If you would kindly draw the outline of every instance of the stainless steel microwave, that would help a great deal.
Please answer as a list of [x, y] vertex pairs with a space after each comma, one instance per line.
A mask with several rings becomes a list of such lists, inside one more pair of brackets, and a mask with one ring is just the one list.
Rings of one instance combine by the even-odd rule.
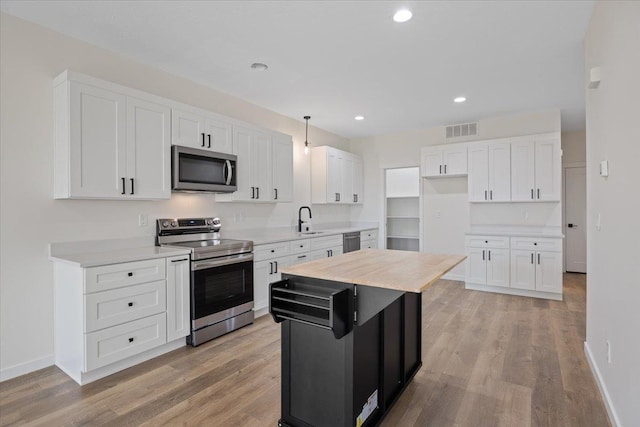
[[205, 150], [174, 145], [172, 149], [172, 191], [225, 193], [237, 191], [236, 178], [236, 170], [237, 156], [230, 154], [213, 152]]

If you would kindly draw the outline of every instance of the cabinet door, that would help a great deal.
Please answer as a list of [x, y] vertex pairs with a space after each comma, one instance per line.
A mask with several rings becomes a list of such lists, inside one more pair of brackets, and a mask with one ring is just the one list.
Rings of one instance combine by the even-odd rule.
[[255, 187], [252, 181], [252, 167], [251, 163], [252, 155], [251, 151], [252, 141], [252, 134], [250, 130], [240, 127], [234, 127], [234, 153], [237, 157], [236, 179], [237, 187], [237, 191], [233, 194], [233, 198], [237, 200], [252, 200], [255, 196]]
[[443, 162], [444, 166], [443, 171], [445, 175], [467, 175], [468, 170], [467, 165], [467, 147], [458, 147], [456, 148], [445, 148], [443, 152]]
[[487, 249], [487, 285], [494, 286], [509, 287], [510, 268], [509, 249]]
[[281, 269], [289, 265], [290, 265], [289, 257], [282, 257], [256, 262], [254, 262], [254, 312], [269, 307], [269, 284], [281, 279]]
[[511, 178], [510, 169], [510, 143], [502, 143], [498, 144], [492, 144], [488, 146], [488, 177], [489, 201], [510, 201], [511, 197], [511, 193], [510, 182]]
[[562, 258], [560, 252], [536, 252], [536, 270], [535, 289], [539, 291], [558, 293], [562, 293]]
[[341, 191], [340, 202], [346, 204], [351, 204], [355, 203], [353, 194], [353, 157], [349, 155], [344, 154], [342, 158], [342, 185]]
[[341, 199], [342, 185], [342, 156], [337, 150], [327, 149], [327, 203], [339, 203]]
[[511, 250], [511, 274], [510, 287], [518, 289], [533, 290], [535, 289], [535, 275], [536, 269], [535, 258], [535, 254], [533, 251], [521, 250]]
[[232, 126], [231, 124], [217, 118], [207, 117], [205, 123], [204, 133], [206, 134], [206, 148], [216, 152], [232, 154], [233, 153]]
[[272, 155], [272, 136], [268, 134], [256, 131], [253, 136], [250, 150], [252, 174], [252, 182], [256, 189], [255, 198], [256, 201], [273, 201], [273, 196]]
[[201, 116], [193, 113], [172, 109], [171, 114], [172, 125], [171, 144], [197, 148], [206, 148], [207, 143], [205, 135], [205, 119]]
[[468, 196], [470, 202], [481, 202], [488, 201], [488, 172], [489, 168], [488, 161], [488, 150], [487, 146], [478, 146], [468, 148], [468, 157], [469, 161], [468, 170]]
[[437, 177], [441, 175], [443, 171], [442, 169], [443, 163], [443, 153], [442, 149], [435, 149], [431, 150], [423, 150], [421, 157], [421, 173], [423, 177]]
[[84, 198], [125, 198], [122, 178], [126, 179], [126, 98], [122, 95], [72, 81], [70, 92], [70, 196]]
[[354, 156], [353, 161], [353, 203], [359, 204], [363, 203], [363, 193], [364, 189], [363, 182], [363, 161], [359, 156]]
[[534, 145], [534, 141], [525, 141], [521, 142], [515, 142], [511, 144], [511, 201], [530, 201], [534, 200], [535, 196]]
[[536, 195], [536, 200], [553, 201], [560, 201], [561, 195], [561, 181], [560, 177], [561, 171], [560, 141], [556, 138], [551, 139], [535, 141], [535, 173]]
[[486, 284], [487, 275], [486, 254], [486, 249], [478, 248], [467, 248], [466, 253], [467, 257], [466, 268], [466, 274], [465, 281], [470, 283], [479, 284]]
[[169, 199], [171, 195], [170, 128], [170, 108], [134, 98], [127, 97], [127, 173], [125, 181], [126, 188], [125, 192], [130, 198], [151, 199]]
[[292, 200], [293, 186], [293, 151], [291, 137], [277, 136], [272, 140], [273, 162], [272, 166], [273, 170], [273, 189], [272, 200], [279, 202], [289, 202]]
[[191, 332], [190, 323], [190, 264], [188, 255], [167, 258], [166, 264], [167, 274], [167, 294], [166, 298], [167, 304], [166, 310], [167, 314], [167, 341], [170, 341], [187, 336]]

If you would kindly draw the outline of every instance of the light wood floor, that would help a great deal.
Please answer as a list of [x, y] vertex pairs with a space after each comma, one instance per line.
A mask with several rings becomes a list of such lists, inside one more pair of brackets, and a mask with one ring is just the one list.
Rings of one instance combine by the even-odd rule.
[[[558, 302], [469, 291], [460, 282], [440, 281], [423, 294], [423, 366], [381, 426], [609, 426], [603, 404], [583, 352], [585, 333], [585, 275], [566, 274], [564, 284], [565, 301]], [[266, 315], [250, 326], [196, 348], [185, 347], [81, 388], [54, 366], [0, 384], [0, 425], [110, 425], [114, 426], [143, 425], [276, 426], [280, 414], [279, 327]]]

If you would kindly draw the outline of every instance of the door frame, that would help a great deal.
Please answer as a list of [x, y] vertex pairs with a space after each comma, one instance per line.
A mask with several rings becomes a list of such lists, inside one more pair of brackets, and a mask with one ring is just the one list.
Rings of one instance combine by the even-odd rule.
[[[569, 162], [562, 164], [562, 208], [562, 227], [561, 229], [564, 236], [563, 241], [563, 252], [562, 269], [563, 273], [566, 273], [567, 257], [566, 232], [565, 234], [566, 224], [566, 180], [565, 181], [566, 174], [566, 170], [570, 168], [577, 168], [584, 167], [586, 170], [586, 162]], [[588, 230], [585, 223], [585, 233], [588, 233]], [[586, 185], [585, 190], [586, 192]], [[588, 240], [588, 234], [587, 237]]]

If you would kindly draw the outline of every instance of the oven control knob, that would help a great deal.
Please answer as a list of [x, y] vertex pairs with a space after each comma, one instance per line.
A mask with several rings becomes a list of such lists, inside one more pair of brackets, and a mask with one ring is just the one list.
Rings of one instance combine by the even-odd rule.
[[213, 219], [208, 219], [207, 221], [207, 225], [212, 225], [213, 223]]
[[169, 227], [169, 222], [167, 221], [163, 221], [162, 223], [162, 227], [166, 228]]
[[221, 222], [220, 218], [214, 218], [213, 220], [213, 224], [216, 225], [220, 225], [221, 223]]
[[177, 227], [178, 225], [177, 221], [172, 221], [171, 224], [172, 227]]

